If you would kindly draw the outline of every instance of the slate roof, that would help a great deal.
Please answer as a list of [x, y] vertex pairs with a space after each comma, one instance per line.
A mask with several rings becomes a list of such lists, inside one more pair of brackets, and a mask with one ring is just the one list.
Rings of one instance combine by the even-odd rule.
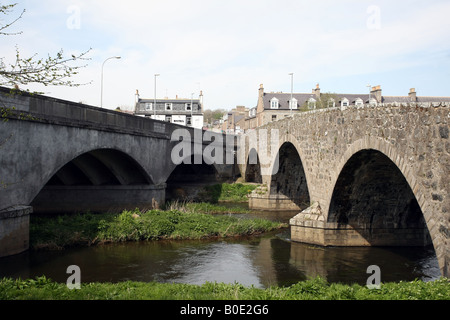
[[[279, 106], [278, 110], [290, 110], [289, 102], [291, 98], [291, 93], [266, 93], [265, 91], [263, 98], [264, 109], [270, 109], [270, 102], [273, 97], [277, 98], [279, 102]], [[354, 104], [357, 98], [361, 98], [364, 103], [368, 103], [369, 98], [369, 94], [332, 94], [333, 96], [337, 96], [339, 99], [339, 101], [335, 101], [337, 105], [342, 99], [347, 98], [350, 104]], [[313, 98], [317, 100], [314, 93], [293, 93], [292, 97], [298, 100], [297, 101], [298, 107], [302, 106], [306, 102], [311, 98]]]
[[[278, 110], [290, 110], [289, 103], [290, 98], [291, 100], [291, 93], [270, 93], [264, 92], [263, 101], [264, 109], [270, 110], [270, 100], [274, 97], [278, 99], [279, 103]], [[340, 101], [335, 101], [336, 105], [338, 105], [342, 99], [347, 98], [349, 101], [350, 105], [354, 105], [356, 100], [359, 98], [361, 98], [365, 104], [369, 104], [369, 94], [352, 94], [332, 93], [331, 95], [338, 97]], [[381, 103], [411, 103], [411, 100], [409, 96], [382, 96], [382, 100]], [[443, 102], [450, 103], [450, 97], [439, 97], [417, 96], [417, 103], [430, 103], [434, 102], [436, 103]], [[317, 100], [314, 93], [292, 93], [293, 98], [297, 99], [298, 107], [302, 106], [306, 102], [311, 98], [313, 98]], [[373, 93], [370, 97], [374, 98]]]

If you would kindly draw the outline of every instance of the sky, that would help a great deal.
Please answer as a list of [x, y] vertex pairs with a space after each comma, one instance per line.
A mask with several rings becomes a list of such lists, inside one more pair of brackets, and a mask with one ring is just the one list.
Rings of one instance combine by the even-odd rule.
[[[107, 0], [18, 0], [0, 2], [4, 4], [19, 2], [8, 16], [0, 17], [2, 25], [18, 16], [25, 9], [23, 17], [7, 30], [22, 34], [0, 37], [0, 55], [4, 63], [13, 62], [16, 46], [23, 57], [35, 55], [39, 57], [53, 56], [62, 49], [67, 56], [89, 50], [87, 64], [72, 80], [85, 84], [79, 87], [45, 87], [34, 85], [25, 88], [42, 92], [49, 96], [99, 106], [103, 95], [103, 108], [133, 110], [136, 90], [142, 98], [153, 99], [155, 95], [155, 74], [160, 74], [156, 79], [156, 98], [197, 97], [202, 90], [204, 97], [204, 108], [209, 109], [230, 109], [240, 105], [251, 108], [256, 106], [259, 87], [262, 83], [266, 92], [291, 92], [291, 79], [294, 92], [311, 92], [318, 82], [322, 92], [339, 93], [368, 93], [368, 86], [380, 85], [383, 95], [407, 95], [410, 88], [415, 88], [419, 96], [450, 96], [450, 1], [380, 0], [319, 0], [315, 1], [297, 0], [129, 0], [125, 1]], [[119, 55], [121, 59], [106, 59]], [[103, 91], [101, 86], [103, 73]]]

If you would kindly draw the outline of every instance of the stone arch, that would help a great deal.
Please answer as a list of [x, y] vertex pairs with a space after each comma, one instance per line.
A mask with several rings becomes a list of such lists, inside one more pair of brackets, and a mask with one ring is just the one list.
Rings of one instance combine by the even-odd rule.
[[297, 140], [293, 135], [287, 134], [281, 137], [279, 145], [275, 153], [271, 151], [272, 156], [270, 169], [271, 175], [269, 187], [270, 196], [276, 195], [288, 198], [291, 201], [300, 209], [304, 209], [310, 205], [310, 194], [308, 174], [303, 161], [305, 158]]
[[255, 148], [252, 148], [249, 152], [246, 160], [245, 173], [245, 181], [248, 182], [258, 183], [262, 183], [261, 165], [260, 163], [258, 154]]
[[[422, 245], [433, 244], [438, 260], [442, 274], [446, 276], [448, 267], [445, 256], [445, 242], [439, 235], [437, 228], [434, 228], [431, 207], [424, 195], [425, 191], [422, 186], [418, 183], [406, 159], [403, 158], [391, 144], [383, 139], [375, 137], [366, 137], [352, 143], [336, 165], [336, 174], [333, 179], [331, 185], [332, 187], [328, 195], [328, 201], [323, 208], [323, 212], [325, 216], [325, 221], [338, 224], [347, 222], [338, 220], [332, 211], [334, 210], [333, 197], [335, 196], [336, 188], [339, 188], [339, 182], [342, 177], [341, 174], [348, 169], [348, 165], [352, 165], [352, 162], [357, 163], [353, 160], [361, 160], [361, 156], [369, 154], [378, 155], [380, 159], [385, 158], [384, 163], [390, 162], [392, 174], [396, 170], [399, 175], [403, 178], [406, 186], [409, 190], [412, 198], [410, 202], [411, 210], [421, 213], [424, 229], [422, 233], [417, 233], [413, 235], [407, 231], [402, 237], [417, 238], [417, 244], [423, 239]], [[402, 221], [393, 222], [401, 225]], [[402, 245], [399, 241], [398, 245]], [[385, 245], [393, 245], [389, 243]]]
[[[426, 222], [431, 218], [431, 213], [427, 211], [428, 204], [426, 200], [423, 196], [424, 193], [408, 166], [406, 162], [397, 152], [392, 146], [391, 144], [383, 139], [375, 137], [365, 137], [367, 138], [360, 139], [354, 142], [348, 147], [343, 155], [336, 165], [336, 174], [332, 177], [331, 186], [332, 186], [328, 193], [327, 198], [328, 199], [327, 204], [330, 204], [337, 181], [341, 172], [352, 156], [360, 151], [373, 149], [382, 153], [394, 163], [403, 175], [417, 200], [420, 207], [424, 215]], [[328, 217], [329, 205], [322, 208], [326, 220]]]

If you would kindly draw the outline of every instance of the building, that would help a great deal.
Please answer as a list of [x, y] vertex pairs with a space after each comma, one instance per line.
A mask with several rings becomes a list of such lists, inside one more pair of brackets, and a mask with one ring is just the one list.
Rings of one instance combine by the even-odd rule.
[[246, 128], [246, 120], [249, 116], [249, 109], [244, 106], [238, 106], [230, 111], [223, 117], [222, 130], [223, 132], [228, 133], [239, 134], [244, 132]]
[[134, 114], [138, 116], [150, 117], [150, 118], [158, 120], [201, 129], [203, 128], [203, 95], [201, 91], [198, 99], [188, 99], [178, 98], [178, 96], [174, 99], [164, 98], [166, 99], [141, 99], [137, 90], [136, 92], [135, 110]]
[[257, 106], [249, 111], [245, 126], [246, 130], [250, 130], [268, 123], [282, 119], [296, 113], [320, 108], [339, 107], [343, 109], [352, 106], [362, 106], [366, 105], [373, 106], [377, 106], [389, 104], [405, 104], [414, 103], [420, 105], [437, 105], [441, 103], [450, 103], [450, 97], [434, 97], [418, 96], [414, 88], [411, 88], [407, 96], [382, 96], [381, 85], [371, 87], [370, 93], [354, 94], [330, 93], [322, 93], [318, 83], [311, 93], [299, 93], [265, 92], [261, 83], [258, 93], [258, 99]]

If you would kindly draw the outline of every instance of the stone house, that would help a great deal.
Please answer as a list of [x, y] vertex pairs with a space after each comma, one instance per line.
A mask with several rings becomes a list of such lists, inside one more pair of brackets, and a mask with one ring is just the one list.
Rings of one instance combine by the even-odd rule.
[[299, 112], [323, 108], [335, 107], [346, 108], [352, 106], [365, 106], [363, 105], [375, 106], [387, 104], [397, 104], [416, 103], [420, 105], [437, 105], [441, 103], [450, 103], [450, 97], [421, 97], [417, 96], [415, 89], [411, 88], [407, 96], [382, 96], [381, 85], [371, 87], [370, 93], [354, 94], [330, 93], [322, 93], [318, 83], [311, 93], [301, 93], [265, 92], [261, 83], [258, 93], [257, 107], [251, 109], [247, 118], [245, 128], [248, 130], [279, 120]]

